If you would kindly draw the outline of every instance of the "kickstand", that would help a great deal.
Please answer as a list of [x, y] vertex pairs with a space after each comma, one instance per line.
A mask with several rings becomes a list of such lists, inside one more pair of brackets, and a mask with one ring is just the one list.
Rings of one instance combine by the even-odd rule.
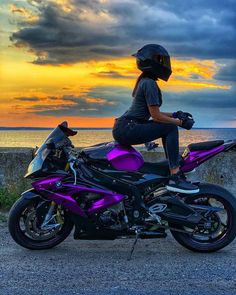
[[136, 237], [131, 250], [129, 257], [127, 259], [129, 262], [131, 260], [133, 252], [134, 252], [135, 246], [137, 242], [139, 237], [140, 237], [140, 233], [138, 229], [135, 230]]

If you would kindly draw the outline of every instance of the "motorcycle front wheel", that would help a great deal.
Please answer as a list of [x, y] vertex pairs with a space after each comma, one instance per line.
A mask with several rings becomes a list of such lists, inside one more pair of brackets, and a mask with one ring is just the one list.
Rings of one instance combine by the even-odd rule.
[[[189, 233], [180, 232], [171, 230], [171, 232], [176, 241], [186, 248], [192, 251], [206, 253], [213, 252], [224, 248], [232, 242], [236, 236], [236, 200], [234, 196], [222, 187], [210, 184], [199, 184], [200, 189], [199, 193], [187, 197], [185, 203], [192, 205], [198, 205], [209, 206], [221, 209], [221, 210], [207, 215], [207, 221], [199, 223], [193, 231], [183, 226], [177, 226], [174, 224], [169, 224], [170, 227], [179, 229], [185, 231], [189, 231]], [[201, 213], [200, 209], [199, 213]]]
[[[49, 207], [50, 201], [43, 201], [40, 197], [33, 199], [26, 199], [22, 198], [18, 199], [11, 209], [9, 213], [8, 225], [9, 231], [12, 237], [16, 243], [25, 248], [33, 250], [42, 250], [51, 248], [59, 244], [68, 237], [73, 228], [73, 224], [66, 213], [62, 208], [57, 208], [55, 213], [50, 222], [46, 227], [42, 227], [42, 221], [44, 216], [47, 212], [47, 208]], [[36, 210], [40, 210], [41, 216], [39, 219], [39, 214]]]

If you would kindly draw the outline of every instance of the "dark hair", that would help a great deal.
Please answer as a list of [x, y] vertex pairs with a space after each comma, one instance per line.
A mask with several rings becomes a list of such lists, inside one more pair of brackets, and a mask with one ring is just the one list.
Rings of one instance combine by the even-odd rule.
[[139, 83], [142, 78], [146, 78], [147, 77], [152, 79], [156, 81], [157, 80], [158, 80], [157, 76], [154, 73], [146, 71], [144, 72], [142, 72], [137, 79], [132, 93], [132, 97], [134, 97]]

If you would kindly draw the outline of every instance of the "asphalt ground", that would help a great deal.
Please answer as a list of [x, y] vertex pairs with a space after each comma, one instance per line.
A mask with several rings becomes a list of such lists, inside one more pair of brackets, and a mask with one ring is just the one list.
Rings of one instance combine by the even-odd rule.
[[129, 239], [110, 241], [75, 241], [72, 236], [58, 246], [50, 250], [38, 251], [31, 251], [18, 246], [11, 238], [5, 223], [0, 223], [0, 294], [32, 295], [37, 294], [56, 295], [87, 294], [91, 295], [124, 294], [136, 295], [141, 294], [151, 295], [155, 294], [166, 295], [186, 294], [197, 295], [202, 294], [213, 295], [224, 294], [236, 295], [236, 241], [221, 251], [209, 254], [194, 253], [183, 248], [172, 238], [169, 232], [167, 239], [151, 240], [138, 240], [132, 261], [127, 261], [128, 254], [132, 246], [133, 240]]

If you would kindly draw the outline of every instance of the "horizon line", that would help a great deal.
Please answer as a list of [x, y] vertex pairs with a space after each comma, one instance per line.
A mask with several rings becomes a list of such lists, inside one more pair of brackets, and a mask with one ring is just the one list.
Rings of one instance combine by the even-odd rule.
[[[25, 126], [21, 127], [13, 126], [15, 127], [0, 126], [0, 130], [18, 130], [22, 129], [42, 130], [51, 130], [57, 128], [55, 127], [29, 127]], [[69, 127], [70, 129], [85, 130], [91, 129], [100, 130], [108, 130], [113, 128], [111, 127]], [[195, 127], [191, 129], [236, 129], [236, 127]]]

